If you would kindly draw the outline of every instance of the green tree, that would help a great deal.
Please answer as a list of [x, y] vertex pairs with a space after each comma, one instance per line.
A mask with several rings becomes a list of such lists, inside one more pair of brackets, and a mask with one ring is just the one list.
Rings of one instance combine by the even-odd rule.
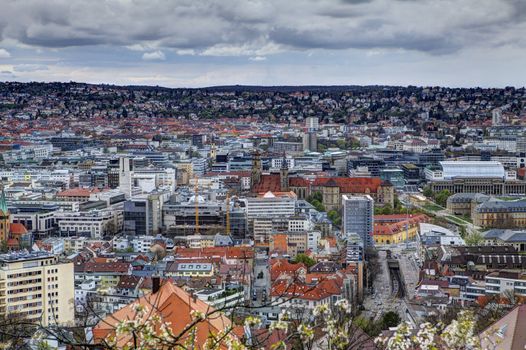
[[356, 139], [353, 138], [351, 144], [351, 148], [354, 149], [359, 149], [361, 145], [360, 146], [360, 141]]
[[347, 143], [346, 140], [342, 139], [338, 139], [336, 142], [336, 143], [338, 147], [339, 148], [343, 150], [345, 150], [349, 147], [347, 147]]
[[472, 232], [471, 234], [467, 235], [467, 237], [465, 239], [466, 244], [469, 245], [477, 245], [481, 244], [483, 240], [483, 236], [478, 232]]
[[393, 211], [391, 207], [389, 206], [386, 206], [382, 207], [374, 207], [375, 215], [388, 215], [393, 214]]
[[371, 337], [375, 337], [379, 335], [380, 334], [382, 330], [380, 321], [376, 322], [372, 319], [368, 319], [362, 316], [357, 316], [359, 317], [354, 318], [353, 323], [356, 326], [360, 328]]
[[423, 195], [429, 198], [433, 198], [434, 193], [431, 188], [430, 186], [426, 186], [423, 191]]
[[8, 251], [8, 247], [7, 242], [6, 240], [2, 240], [1, 242], [0, 240], [0, 252], [5, 253]]
[[391, 311], [387, 311], [383, 316], [381, 321], [382, 327], [383, 329], [387, 329], [391, 327], [395, 327], [399, 325], [401, 321], [401, 319], [397, 312]]
[[436, 203], [442, 206], [446, 206], [447, 200], [451, 195], [450, 191], [446, 190], [443, 190], [435, 194], [435, 199]]
[[294, 263], [302, 263], [306, 265], [308, 267], [310, 267], [316, 264], [316, 261], [307, 255], [302, 253], [298, 254], [293, 260]]
[[315, 208], [316, 210], [320, 212], [324, 212], [325, 210], [325, 209], [322, 203], [316, 199], [311, 202], [311, 203]]
[[321, 192], [319, 191], [315, 191], [317, 192], [313, 192], [307, 199], [308, 202], [312, 204], [312, 201], [317, 200], [320, 202], [324, 201], [323, 200], [323, 196]]

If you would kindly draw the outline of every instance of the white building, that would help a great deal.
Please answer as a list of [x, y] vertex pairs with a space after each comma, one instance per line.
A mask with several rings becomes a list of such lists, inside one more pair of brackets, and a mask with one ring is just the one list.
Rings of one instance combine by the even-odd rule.
[[122, 211], [106, 210], [93, 210], [86, 212], [55, 212], [54, 214], [55, 220], [58, 225], [60, 234], [68, 236], [83, 236], [93, 238], [100, 238], [107, 234], [117, 233], [123, 222]]
[[505, 293], [511, 293], [516, 296], [526, 297], [526, 274], [521, 272], [501, 271], [496, 271], [489, 274], [485, 276], [485, 291], [487, 295], [501, 295]]
[[129, 158], [125, 157], [121, 157], [119, 160], [119, 190], [124, 193], [127, 199], [132, 198], [132, 180], [131, 163]]
[[250, 197], [246, 199], [247, 217], [249, 220], [261, 217], [269, 217], [273, 218], [278, 217], [287, 217], [295, 215], [295, 209], [297, 198], [293, 192], [280, 192], [275, 194], [270, 191], [257, 197]]
[[455, 178], [499, 178], [503, 180], [509, 179], [508, 177], [513, 175], [506, 172], [502, 163], [495, 161], [440, 161], [440, 168], [436, 169], [428, 168], [425, 169], [425, 175], [427, 180], [435, 181], [440, 180], [451, 180]]
[[419, 223], [419, 231], [420, 241], [425, 245], [465, 245], [465, 242], [459, 234], [448, 229], [440, 226], [427, 223]]
[[308, 237], [307, 238], [307, 249], [316, 252], [318, 251], [318, 247], [320, 243], [321, 237], [321, 232], [317, 231], [311, 231], [307, 233]]
[[314, 227], [314, 225], [311, 220], [310, 221], [307, 217], [299, 216], [295, 216], [288, 219], [288, 231], [291, 232], [306, 232], [312, 230]]

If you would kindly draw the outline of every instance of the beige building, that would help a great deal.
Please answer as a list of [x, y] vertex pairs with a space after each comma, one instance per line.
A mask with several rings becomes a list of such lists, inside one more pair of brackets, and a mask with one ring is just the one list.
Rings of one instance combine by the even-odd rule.
[[22, 253], [0, 254], [0, 315], [4, 316], [15, 314], [28, 320], [46, 326], [54, 324], [74, 324], [74, 272], [73, 263], [59, 261], [58, 257], [44, 252], [32, 253]]
[[472, 216], [473, 224], [477, 226], [491, 228], [505, 228], [509, 229], [514, 228], [518, 228], [523, 229], [526, 225], [526, 200], [522, 199], [518, 200], [501, 200], [493, 198], [478, 205], [474, 210]]
[[485, 202], [491, 198], [490, 196], [480, 193], [458, 193], [450, 196], [447, 200], [447, 210], [451, 213], [457, 215], [465, 215], [472, 216], [476, 207], [480, 204]]

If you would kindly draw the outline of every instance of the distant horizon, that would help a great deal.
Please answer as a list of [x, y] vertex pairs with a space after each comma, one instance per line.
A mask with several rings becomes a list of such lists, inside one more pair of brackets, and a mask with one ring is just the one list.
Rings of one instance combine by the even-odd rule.
[[238, 87], [243, 88], [315, 88], [340, 88], [363, 87], [379, 87], [402, 88], [407, 88], [411, 87], [420, 88], [434, 88], [459, 89], [504, 89], [508, 88], [521, 89], [526, 89], [526, 84], [522, 86], [515, 86], [511, 85], [507, 86], [457, 86], [435, 85], [417, 85], [413, 84], [405, 85], [381, 84], [291, 84], [269, 85], [247, 84], [225, 84], [202, 86], [170, 86], [150, 84], [122, 84], [99, 82], [73, 81], [29, 81], [7, 80], [0, 80], [0, 83], [43, 84], [78, 84], [95, 85], [121, 87], [142, 87], [168, 89], [209, 89], [232, 88]]

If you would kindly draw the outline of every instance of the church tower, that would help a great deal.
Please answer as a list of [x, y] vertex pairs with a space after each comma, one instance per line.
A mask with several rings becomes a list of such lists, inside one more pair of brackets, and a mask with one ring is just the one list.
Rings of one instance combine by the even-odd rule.
[[0, 242], [8, 240], [10, 232], [10, 214], [7, 207], [7, 203], [5, 195], [3, 181], [2, 183], [0, 179]]
[[289, 190], [289, 172], [288, 165], [286, 157], [284, 152], [280, 171], [280, 191], [283, 192], [288, 192]]
[[257, 150], [253, 158], [252, 168], [251, 179], [251, 185], [253, 189], [258, 183], [259, 185], [259, 183], [261, 179], [262, 167], [259, 150], [258, 152]]

